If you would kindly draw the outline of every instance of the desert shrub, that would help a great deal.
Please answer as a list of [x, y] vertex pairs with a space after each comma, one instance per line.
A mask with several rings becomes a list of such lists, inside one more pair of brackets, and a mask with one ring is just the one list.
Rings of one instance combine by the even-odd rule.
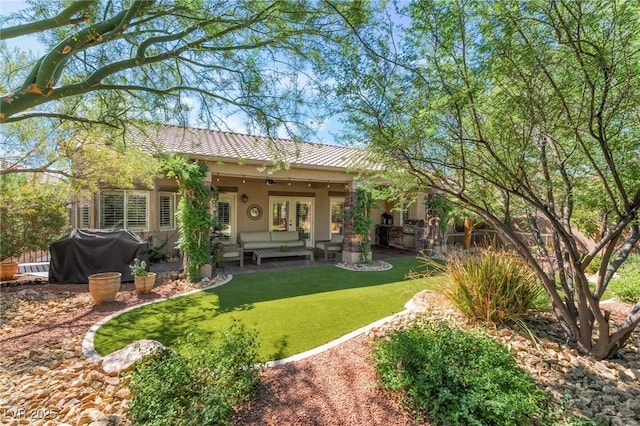
[[640, 255], [635, 254], [629, 256], [627, 260], [621, 266], [618, 271], [618, 276], [611, 281], [609, 285], [609, 289], [615, 297], [624, 302], [631, 303], [636, 303], [640, 298]]
[[506, 251], [489, 248], [473, 254], [456, 253], [448, 258], [444, 270], [447, 277], [447, 284], [446, 293], [448, 297], [460, 311], [470, 317], [493, 322], [500, 322], [517, 319], [529, 313], [529, 311], [537, 306], [541, 295], [544, 291], [536, 276], [518, 256], [513, 253]]
[[247, 331], [238, 322], [233, 322], [230, 328], [207, 338], [190, 334], [179, 342], [180, 351], [166, 350], [158, 357], [137, 367], [131, 374], [130, 386], [132, 393], [129, 415], [135, 424], [168, 425], [228, 424], [234, 407], [249, 400], [253, 389], [259, 382], [259, 369], [254, 366], [259, 356], [256, 331]]
[[446, 265], [443, 260], [436, 258], [429, 257], [424, 251], [420, 251], [416, 257], [417, 261], [417, 265], [413, 268], [405, 275], [405, 279], [423, 279], [438, 275], [444, 274], [446, 270]]
[[373, 352], [378, 375], [383, 386], [392, 391], [400, 393], [401, 401], [420, 421], [427, 419], [434, 425], [517, 425], [534, 424], [544, 414], [546, 397], [530, 376], [520, 369], [506, 348], [491, 338], [477, 331], [463, 331], [441, 322], [426, 322], [414, 326], [404, 331], [395, 331], [375, 341]]

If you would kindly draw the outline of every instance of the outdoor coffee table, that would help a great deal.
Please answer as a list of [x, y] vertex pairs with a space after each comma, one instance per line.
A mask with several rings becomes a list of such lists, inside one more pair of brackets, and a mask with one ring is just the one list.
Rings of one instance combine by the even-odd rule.
[[271, 249], [262, 249], [253, 251], [253, 258], [257, 265], [260, 265], [263, 258], [285, 257], [300, 256], [305, 256], [309, 257], [312, 262], [314, 259], [314, 255], [313, 251], [301, 248], [290, 248], [286, 251], [282, 251], [278, 248]]

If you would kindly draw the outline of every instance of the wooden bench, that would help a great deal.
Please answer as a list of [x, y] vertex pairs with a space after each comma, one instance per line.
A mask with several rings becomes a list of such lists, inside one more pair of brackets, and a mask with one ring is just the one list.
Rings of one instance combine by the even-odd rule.
[[314, 255], [313, 251], [305, 249], [299, 248], [291, 248], [285, 251], [281, 251], [280, 249], [262, 249], [253, 251], [253, 258], [257, 265], [260, 265], [263, 258], [287, 257], [298, 256], [304, 256], [309, 257], [312, 262], [314, 259]]

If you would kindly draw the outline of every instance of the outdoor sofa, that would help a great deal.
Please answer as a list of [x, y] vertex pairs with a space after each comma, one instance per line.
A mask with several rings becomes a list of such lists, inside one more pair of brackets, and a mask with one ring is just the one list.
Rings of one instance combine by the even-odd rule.
[[244, 232], [240, 232], [238, 238], [240, 247], [242, 248], [244, 252], [253, 252], [254, 250], [286, 247], [289, 248], [295, 248], [300, 247], [304, 248], [306, 244], [304, 240], [300, 239], [298, 231], [277, 231], [273, 232], [267, 231], [246, 231]]

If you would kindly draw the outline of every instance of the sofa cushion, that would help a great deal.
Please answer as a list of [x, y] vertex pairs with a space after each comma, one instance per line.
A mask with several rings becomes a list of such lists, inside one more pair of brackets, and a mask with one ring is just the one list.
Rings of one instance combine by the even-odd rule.
[[280, 248], [281, 246], [294, 247], [304, 247], [306, 242], [299, 240], [294, 241], [279, 241], [281, 242], [266, 241], [246, 242], [243, 246], [245, 250], [261, 249], [272, 248]]
[[240, 256], [241, 254], [240, 248], [225, 248], [223, 254], [223, 258], [236, 257]]
[[268, 231], [250, 231], [246, 232], [240, 232], [240, 240], [244, 242], [258, 242], [271, 241], [271, 233]]
[[299, 240], [299, 235], [297, 231], [281, 231], [277, 232], [271, 232], [271, 241], [273, 242], [294, 241]]
[[331, 238], [330, 242], [333, 243], [342, 243], [344, 239], [344, 235], [340, 234], [331, 234]]

